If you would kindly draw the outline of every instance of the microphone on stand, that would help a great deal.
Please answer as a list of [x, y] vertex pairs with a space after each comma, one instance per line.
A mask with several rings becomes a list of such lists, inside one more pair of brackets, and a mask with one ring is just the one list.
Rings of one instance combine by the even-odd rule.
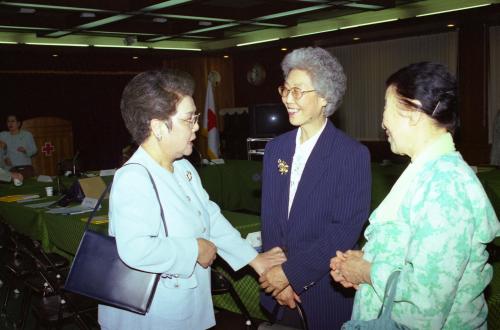
[[72, 167], [73, 175], [76, 176], [76, 160], [78, 159], [80, 152], [78, 149], [74, 156], [72, 160]]

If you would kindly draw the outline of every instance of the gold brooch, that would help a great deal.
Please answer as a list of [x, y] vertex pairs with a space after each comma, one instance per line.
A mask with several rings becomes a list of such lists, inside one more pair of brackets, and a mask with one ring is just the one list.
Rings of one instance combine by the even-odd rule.
[[186, 172], [186, 177], [188, 181], [191, 181], [192, 179], [192, 173], [189, 171]]
[[278, 159], [278, 169], [281, 175], [288, 173], [288, 168], [289, 168], [288, 164], [284, 161], [280, 159]]

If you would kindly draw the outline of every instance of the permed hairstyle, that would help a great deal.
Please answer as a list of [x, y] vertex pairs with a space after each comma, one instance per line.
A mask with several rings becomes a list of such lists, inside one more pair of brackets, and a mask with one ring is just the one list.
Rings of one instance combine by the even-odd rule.
[[139, 145], [143, 143], [151, 133], [150, 130], [150, 123], [152, 119], [166, 120], [170, 123], [171, 116], [175, 115], [177, 106], [184, 96], [192, 96], [194, 91], [194, 80], [188, 73], [178, 70], [170, 69], [159, 71], [148, 71], [141, 73], [136, 76], [128, 83], [123, 92], [121, 100], [121, 113], [125, 124], [134, 141]]
[[[458, 123], [457, 94], [456, 78], [450, 74], [446, 67], [441, 64], [429, 62], [418, 62], [420, 63], [411, 64], [399, 70], [390, 76], [385, 83], [387, 87], [394, 86], [401, 103], [416, 110], [423, 112], [435, 120], [438, 125], [453, 133]], [[410, 100], [417, 100], [422, 104], [421, 108]]]
[[285, 80], [292, 69], [298, 69], [306, 71], [310, 76], [313, 86], [319, 95], [328, 102], [323, 112], [327, 117], [333, 114], [341, 104], [344, 95], [346, 90], [346, 82], [347, 80], [340, 62], [332, 55], [327, 51], [318, 47], [306, 47], [297, 49], [288, 54], [283, 60], [281, 64]]

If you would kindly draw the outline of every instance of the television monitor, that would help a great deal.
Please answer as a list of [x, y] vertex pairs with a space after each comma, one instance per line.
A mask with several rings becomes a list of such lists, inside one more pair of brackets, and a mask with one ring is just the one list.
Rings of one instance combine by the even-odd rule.
[[295, 128], [290, 124], [287, 111], [285, 107], [282, 103], [267, 103], [265, 104], [257, 104], [249, 106], [249, 111], [250, 137], [274, 137]]

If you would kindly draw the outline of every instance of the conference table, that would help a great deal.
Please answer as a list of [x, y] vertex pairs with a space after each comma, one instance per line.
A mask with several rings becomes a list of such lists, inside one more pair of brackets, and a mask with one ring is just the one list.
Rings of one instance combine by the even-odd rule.
[[[72, 260], [78, 247], [89, 213], [71, 215], [49, 214], [45, 208], [32, 208], [28, 205], [46, 201], [57, 200], [58, 196], [44, 198], [46, 186], [53, 186], [55, 183], [48, 183], [38, 182], [34, 179], [27, 179], [21, 187], [6, 183], [0, 183], [0, 196], [23, 194], [39, 194], [43, 199], [23, 203], [11, 202], [0, 202], [0, 220], [11, 225], [15, 230], [41, 242], [45, 250], [62, 254]], [[221, 262], [217, 267], [228, 276], [251, 316], [257, 318], [266, 319], [259, 306], [259, 290], [257, 278], [248, 266], [236, 273], [225, 266]], [[372, 210], [382, 201], [406, 166], [402, 164], [380, 164], [372, 163]], [[493, 167], [479, 167], [477, 174], [497, 213], [500, 214], [500, 170]], [[249, 233], [260, 230], [260, 223], [257, 216], [238, 212], [222, 211], [244, 238]], [[215, 306], [237, 312], [239, 311], [229, 294], [213, 296]], [[107, 221], [91, 224], [92, 229], [107, 234]], [[97, 216], [106, 216], [108, 209], [108, 200], [104, 200], [102, 208], [97, 212]], [[74, 178], [65, 178], [64, 182], [66, 186], [70, 185]], [[111, 181], [113, 177], [103, 177], [105, 182]], [[498, 237], [493, 244], [500, 245], [500, 241]]]
[[[45, 197], [45, 187], [54, 185], [54, 183], [46, 182], [38, 182], [34, 179], [27, 179], [22, 186], [17, 187], [10, 183], [0, 183], [0, 198], [10, 195], [38, 194], [41, 198], [25, 202], [0, 202], [0, 220], [10, 225], [18, 232], [40, 241], [44, 249], [49, 252], [56, 252], [72, 260], [76, 252], [85, 227], [86, 222], [90, 213], [67, 215], [46, 213], [47, 208], [32, 208], [30, 205], [57, 200], [61, 196]], [[218, 264], [217, 268], [229, 278], [233, 284], [236, 291], [253, 317], [266, 319], [260, 310], [258, 302], [258, 296], [259, 292], [256, 277], [248, 266], [238, 272], [231, 271], [229, 266]], [[260, 221], [253, 215], [223, 210], [222, 212], [231, 222], [244, 238], [248, 233], [260, 231]], [[214, 295], [214, 304], [218, 307], [236, 312], [240, 312], [229, 294]], [[107, 233], [109, 224], [105, 221], [90, 225], [91, 229], [103, 233]], [[95, 214], [104, 218], [108, 212], [108, 200], [105, 199], [100, 210]], [[63, 183], [68, 188], [76, 179], [74, 178], [64, 178]], [[112, 177], [102, 177], [107, 184], [112, 180]]]

